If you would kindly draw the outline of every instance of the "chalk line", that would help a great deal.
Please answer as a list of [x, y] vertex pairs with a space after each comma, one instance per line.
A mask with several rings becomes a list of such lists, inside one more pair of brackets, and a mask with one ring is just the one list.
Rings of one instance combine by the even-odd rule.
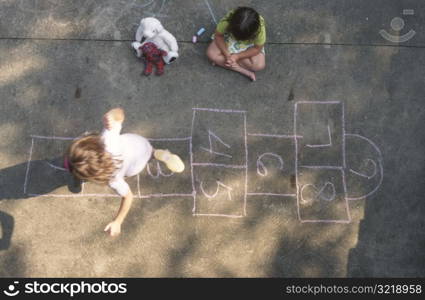
[[211, 17], [212, 17], [214, 22], [217, 25], [218, 24], [215, 16], [210, 5], [208, 0], [204, 0], [204, 1], [206, 4], [210, 13]]
[[81, 184], [81, 189], [80, 194], [84, 194], [85, 181], [84, 183], [84, 180]]
[[227, 148], [231, 148], [230, 145], [227, 144], [223, 141], [216, 135], [210, 130], [208, 128], [208, 133], [209, 147], [211, 148], [199, 147], [203, 150], [212, 154], [214, 154], [227, 157], [232, 159], [232, 155], [227, 154], [219, 152], [217, 152], [212, 150], [212, 143], [211, 136], [213, 137]]
[[192, 108], [192, 110], [205, 111], [215, 112], [226, 113], [246, 113], [246, 111], [238, 110], [225, 109], [221, 109], [203, 108]]
[[30, 193], [27, 195], [35, 197], [46, 197], [65, 198], [73, 198], [92, 197], [106, 197], [110, 198], [111, 197], [115, 197], [119, 198], [120, 196], [117, 194], [36, 194]]
[[152, 174], [151, 170], [150, 169], [149, 163], [146, 165], [146, 169], [149, 176], [154, 179], [158, 179], [161, 176], [165, 177], [169, 177], [174, 175], [174, 172], [170, 171], [172, 172], [168, 174], [162, 172], [162, 169], [160, 164], [159, 161], [156, 161], [157, 168], [157, 172], [156, 175]]
[[58, 170], [65, 171], [69, 171], [65, 168], [59, 167], [52, 164], [46, 161], [47, 164], [51, 167]]
[[[298, 139], [294, 139], [295, 149], [295, 172], [296, 188], [296, 192], [297, 198], [296, 196], [297, 204], [297, 216], [299, 221], [301, 221], [300, 206], [300, 198], [299, 194], [300, 194], [298, 181]], [[298, 103], [299, 102], [295, 103], [294, 114], [294, 126], [293, 128], [294, 132], [294, 136], [297, 136], [297, 126], [296, 128], [297, 122], [297, 117]]]
[[[282, 170], [283, 170], [284, 166], [284, 162], [281, 156], [277, 154], [270, 152], [265, 153], [261, 154], [257, 160], [257, 174], [263, 177], [267, 176], [268, 172], [267, 169], [262, 161], [261, 161], [263, 157], [267, 155], [272, 157], [277, 158], [280, 164], [279, 169]], [[262, 168], [263, 172], [260, 172], [260, 167]]]
[[[103, 197], [110, 198], [112, 197], [121, 198], [121, 196], [117, 194], [96, 194], [98, 193], [91, 194], [93, 193], [85, 194], [36, 194], [31, 193], [27, 194], [27, 195], [35, 197], [45, 197], [66, 198], [72, 198], [93, 197]], [[178, 194], [180, 193], [172, 194], [162, 194], [158, 193], [160, 194], [156, 194], [140, 195], [141, 196], [135, 195], [134, 198], [136, 199], [157, 198], [178, 197], [193, 197], [193, 194]]]
[[157, 14], [160, 15], [161, 12], [165, 4], [168, 0], [162, 0], [161, 6]]
[[297, 106], [299, 104], [339, 104], [342, 102], [338, 101], [300, 101], [295, 104]]
[[44, 139], [48, 139], [65, 140], [73, 140], [76, 138], [74, 137], [65, 137], [49, 136], [32, 135], [30, 135], [31, 138]]
[[[351, 223], [351, 216], [348, 204], [348, 200], [346, 197], [346, 193], [345, 174], [344, 169], [340, 169], [342, 178], [342, 184], [344, 191], [344, 195], [343, 199], [345, 202], [345, 208], [347, 216], [347, 219], [343, 220], [327, 219], [323, 220], [317, 219], [316, 220], [312, 219], [304, 219], [300, 218], [299, 220], [303, 223]], [[336, 194], [335, 188], [334, 184], [328, 181], [323, 185], [323, 186], [316, 194], [316, 195], [320, 196], [319, 193], [322, 193], [328, 184], [332, 185], [333, 191], [333, 199], [329, 198], [322, 199], [325, 201], [331, 201], [335, 198]], [[317, 190], [316, 186], [312, 184], [308, 184], [304, 185], [300, 192], [301, 201], [305, 202], [303, 203], [307, 203], [310, 201], [306, 201], [303, 199], [302, 192], [305, 186], [313, 186]]]
[[[298, 139], [295, 139], [295, 173], [297, 193], [297, 212], [298, 220], [302, 223], [339, 223], [346, 224], [351, 222], [351, 216], [349, 211], [347, 194], [346, 192], [345, 175], [344, 168], [337, 166], [298, 166]], [[342, 184], [344, 189], [345, 197], [344, 197], [348, 220], [303, 220], [301, 216], [300, 207], [300, 201], [303, 200], [301, 195], [302, 191], [299, 186], [298, 167], [301, 167], [315, 169], [336, 169], [341, 171], [342, 177]], [[298, 105], [299, 103], [304, 104], [340, 104], [340, 101], [301, 101], [296, 103], [295, 102], [294, 117], [294, 136], [297, 136], [297, 127]], [[342, 103], [342, 123], [343, 143], [342, 147], [343, 157], [343, 164], [345, 167], [345, 122], [344, 107], [344, 103]]]
[[[327, 181], [320, 190], [319, 190], [315, 184], [307, 184], [303, 185], [300, 192], [301, 202], [306, 203], [312, 202], [314, 199], [318, 199], [319, 198], [325, 201], [327, 201], [329, 202], [334, 200], [336, 195], [335, 187], [333, 183], [328, 181]], [[315, 192], [315, 197], [308, 201], [304, 199], [303, 194], [304, 189], [308, 187], [313, 187], [314, 190], [318, 192]], [[328, 198], [329, 197], [322, 196], [322, 194], [328, 185], [332, 187], [332, 196]]]
[[181, 194], [177, 193], [173, 194], [164, 194], [158, 193], [160, 194], [152, 194], [146, 195], [142, 195], [139, 197], [143, 199], [150, 198], [155, 198], [172, 197], [193, 197], [193, 193], [191, 194]]
[[269, 137], [276, 138], [285, 138], [292, 139], [299, 138], [303, 138], [303, 136], [287, 135], [280, 135], [272, 134], [254, 133], [249, 133], [246, 135], [251, 136]]
[[28, 179], [30, 166], [31, 161], [32, 157], [33, 148], [34, 144], [34, 138], [32, 138], [31, 141], [31, 145], [29, 153], [29, 157], [27, 163], [26, 176], [25, 174], [24, 188], [23, 193], [26, 194], [27, 188]]
[[332, 223], [347, 224], [351, 223], [351, 220], [300, 220], [301, 223]]
[[348, 218], [349, 223], [351, 223], [351, 219], [352, 220], [350, 211], [348, 203], [347, 194], [346, 184], [345, 173], [344, 168], [342, 171], [341, 169], [342, 175], [343, 184], [344, 194], [344, 199], [346, 203], [346, 210]]
[[190, 137], [184, 137], [182, 138], [146, 138], [150, 141], [184, 141], [189, 140], [192, 138]]
[[193, 202], [193, 207], [192, 212], [194, 213], [196, 210], [196, 190], [194, 181], [193, 158], [193, 144], [192, 142], [193, 138], [194, 124], [195, 120], [196, 110], [193, 110], [193, 113], [191, 126], [191, 130], [190, 149], [190, 159], [191, 171], [192, 189], [194, 193]]
[[343, 168], [344, 167], [336, 166], [320, 166], [304, 165], [303, 165], [298, 166], [302, 168], [317, 169], [329, 169], [342, 170]]
[[332, 141], [331, 137], [330, 126], [328, 125], [327, 127], [328, 131], [329, 143], [325, 144], [306, 144], [306, 147], [315, 148], [327, 147], [331, 147], [332, 145]]
[[137, 186], [138, 196], [141, 197], [140, 182], [140, 174], [141, 173], [137, 174]]
[[193, 216], [203, 216], [220, 217], [237, 218], [242, 218], [245, 216], [241, 215], [234, 215], [218, 214], [203, 214], [195, 213], [197, 214], [193, 214]]
[[340, 103], [342, 104], [342, 153], [343, 163], [343, 167], [346, 168], [346, 151], [345, 128], [345, 107], [344, 102]]
[[232, 158], [232, 156], [224, 153], [218, 152], [213, 151], [212, 149], [208, 149], [204, 147], [199, 147], [203, 150], [210, 153], [211, 154], [213, 154], [226, 157], [228, 158]]
[[247, 214], [246, 210], [247, 202], [248, 182], [248, 155], [247, 136], [247, 120], [246, 113], [243, 114], [244, 118], [244, 129], [245, 157], [245, 183], [244, 200], [243, 215], [246, 216]]
[[244, 165], [232, 165], [228, 164], [210, 163], [195, 163], [197, 162], [191, 164], [194, 166], [202, 166], [219, 167], [229, 168], [238, 169], [244, 169], [247, 167]]
[[374, 168], [372, 175], [367, 175], [356, 171], [350, 168], [349, 171], [357, 175], [368, 179], [372, 179], [377, 173], [377, 166], [375, 161], [371, 159], [366, 159], [366, 161], [371, 161]]
[[298, 195], [294, 194], [286, 194], [270, 193], [247, 193], [248, 196], [269, 196], [286, 197], [295, 197]]
[[203, 182], [201, 181], [199, 185], [201, 191], [209, 200], [216, 197], [218, 194], [221, 186], [226, 189], [228, 194], [229, 200], [232, 200], [231, 192], [234, 190], [231, 187], [227, 186], [221, 182], [220, 181], [216, 181], [217, 185], [216, 191], [211, 195], [207, 193], [206, 192], [203, 187]]
[[383, 168], [383, 157], [381, 152], [379, 148], [374, 142], [367, 138], [358, 134], [344, 134], [347, 136], [356, 137], [366, 141], [376, 150], [379, 155], [378, 161], [379, 165], [380, 174], [380, 178], [379, 182], [376, 187], [372, 191], [365, 195], [358, 197], [348, 197], [345, 199], [350, 200], [358, 200], [366, 198], [370, 196], [376, 192], [380, 187], [383, 181], [383, 175], [384, 177]]
[[[137, 5], [133, 4], [133, 7], [139, 8], [143, 8], [148, 6], [152, 4], [155, 0], [152, 0], [147, 3], [139, 5], [135, 4]], [[137, 24], [139, 24], [138, 22]]]

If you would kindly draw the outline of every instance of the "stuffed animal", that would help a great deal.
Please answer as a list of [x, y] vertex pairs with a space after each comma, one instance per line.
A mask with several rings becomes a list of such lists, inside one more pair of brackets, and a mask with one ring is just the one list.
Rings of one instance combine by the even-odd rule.
[[168, 64], [172, 62], [178, 58], [178, 46], [176, 38], [172, 34], [166, 30], [164, 28], [158, 19], [152, 17], [148, 17], [142, 19], [138, 28], [136, 32], [136, 41], [132, 43], [132, 47], [136, 50], [137, 57], [141, 57], [142, 54], [140, 48], [144, 43], [150, 42], [155, 44], [159, 49], [167, 52], [167, 55], [163, 56], [164, 62]]
[[162, 75], [164, 72], [164, 62], [163, 57], [167, 55], [167, 52], [158, 48], [155, 44], [151, 42], [146, 42], [148, 43], [144, 43], [140, 46], [138, 50], [141, 51], [142, 55], [143, 56], [145, 60], [146, 66], [145, 65], [144, 75], [148, 76], [152, 73], [154, 64], [156, 67], [156, 75]]

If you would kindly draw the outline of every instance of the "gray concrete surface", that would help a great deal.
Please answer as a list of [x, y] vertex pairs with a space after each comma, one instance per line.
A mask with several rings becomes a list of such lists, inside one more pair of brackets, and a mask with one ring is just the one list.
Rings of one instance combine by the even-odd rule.
[[[419, 1], [194, 1], [107, 1], [5, 0], [0, 3], [0, 220], [0, 276], [169, 277], [389, 277], [424, 276], [424, 148], [424, 91], [425, 66], [423, 2]], [[182, 175], [153, 179], [145, 170], [139, 179], [130, 178], [132, 189], [142, 195], [192, 193], [192, 173], [197, 199], [194, 213], [235, 215], [243, 218], [193, 216], [194, 202], [192, 195], [136, 198], [119, 238], [111, 239], [101, 231], [116, 213], [120, 202], [107, 187], [88, 184], [83, 189], [87, 196], [70, 193], [70, 176], [49, 167], [47, 163], [60, 164], [60, 156], [70, 141], [34, 138], [30, 135], [53, 137], [75, 137], [87, 130], [100, 130], [102, 113], [115, 106], [122, 106], [128, 115], [123, 131], [137, 133], [150, 138], [191, 138], [194, 162], [247, 165], [248, 169], [196, 166], [190, 167], [190, 140], [152, 142], [156, 147], [167, 147], [181, 155], [188, 168]], [[266, 47], [268, 67], [257, 75], [257, 82], [252, 83], [237, 74], [210, 66], [205, 56], [207, 38], [214, 28], [214, 21], [240, 3], [258, 8], [267, 21], [268, 43]], [[129, 45], [140, 17], [156, 15], [179, 40], [181, 58], [166, 68], [164, 77], [142, 77], [143, 64], [135, 58]], [[378, 32], [383, 29], [400, 36], [412, 29], [416, 34], [406, 42], [394, 43], [383, 38]], [[208, 147], [208, 130], [213, 131], [229, 148], [213, 137], [212, 145], [219, 152], [226, 152], [233, 158], [208, 155], [201, 147]], [[193, 108], [208, 108], [246, 112], [246, 146], [243, 114], [196, 111], [192, 130]], [[191, 35], [201, 27], [208, 28], [202, 43], [190, 44]], [[389, 26], [395, 16], [405, 20], [405, 28], [396, 33]], [[233, 190], [219, 189], [215, 198], [207, 199], [217, 191], [217, 180]], [[283, 164], [271, 155], [258, 161], [263, 153], [279, 154]], [[330, 147], [310, 147], [328, 142], [328, 127], [332, 142]], [[322, 101], [337, 101], [341, 103], [320, 106]], [[340, 166], [336, 169], [317, 169], [318, 166]], [[335, 222], [301, 222], [305, 220], [330, 220]], [[403, 14], [404, 9], [413, 9], [415, 14]], [[156, 165], [152, 162], [150, 172], [155, 175]], [[293, 139], [294, 129], [302, 138]]]

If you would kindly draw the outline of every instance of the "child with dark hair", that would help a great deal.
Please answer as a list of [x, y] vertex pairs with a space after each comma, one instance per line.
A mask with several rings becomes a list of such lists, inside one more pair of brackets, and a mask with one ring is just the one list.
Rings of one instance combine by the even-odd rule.
[[265, 68], [265, 58], [264, 45], [266, 41], [266, 32], [264, 19], [253, 9], [249, 7], [240, 7], [227, 13], [225, 17], [221, 19], [217, 26], [213, 39], [207, 50], [207, 55], [211, 62], [220, 66], [240, 73], [248, 77], [253, 81], [257, 80], [254, 72]]

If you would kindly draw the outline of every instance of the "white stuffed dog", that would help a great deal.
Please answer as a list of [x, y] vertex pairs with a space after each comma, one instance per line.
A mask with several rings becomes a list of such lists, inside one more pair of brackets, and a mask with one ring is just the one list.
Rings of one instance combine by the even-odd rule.
[[132, 47], [136, 50], [137, 57], [140, 57], [142, 53], [139, 49], [144, 43], [151, 42], [155, 44], [158, 48], [167, 52], [167, 55], [163, 57], [165, 63], [169, 64], [175, 60], [178, 56], [178, 46], [176, 38], [172, 34], [166, 30], [164, 28], [158, 19], [152, 17], [148, 17], [142, 19], [136, 33], [136, 41], [132, 43]]

